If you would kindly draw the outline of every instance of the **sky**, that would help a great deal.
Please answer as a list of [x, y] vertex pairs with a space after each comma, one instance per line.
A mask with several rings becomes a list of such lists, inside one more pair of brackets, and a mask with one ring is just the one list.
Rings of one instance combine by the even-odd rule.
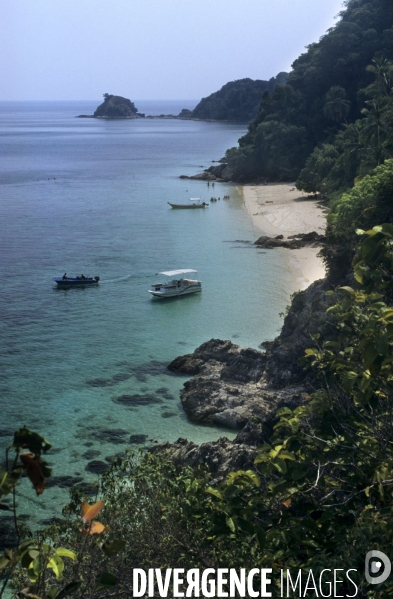
[[337, 15], [343, 8], [343, 0], [0, 0], [0, 38], [3, 44], [0, 59], [0, 100], [99, 100], [106, 93], [124, 96], [133, 100], [200, 99], [218, 90], [227, 82], [247, 77], [254, 79], [269, 79], [281, 71], [289, 71], [294, 60], [305, 50], [305, 46], [316, 41], [337, 22]]

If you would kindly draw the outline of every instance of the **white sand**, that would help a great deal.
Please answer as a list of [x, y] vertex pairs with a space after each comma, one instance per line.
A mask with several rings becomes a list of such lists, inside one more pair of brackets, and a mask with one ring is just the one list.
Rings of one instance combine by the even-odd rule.
[[[249, 185], [240, 187], [245, 203], [246, 208], [252, 218], [253, 224], [263, 234], [273, 237], [279, 235], [289, 236], [300, 233], [306, 233], [314, 231], [323, 235], [326, 225], [325, 215], [319, 204], [318, 200], [308, 198], [306, 194], [298, 191], [293, 184], [270, 184], [268, 185]], [[305, 289], [313, 282], [325, 276], [325, 270], [322, 260], [316, 256], [321, 248], [305, 247], [295, 250], [287, 250], [289, 258], [289, 264], [295, 278], [297, 289]]]

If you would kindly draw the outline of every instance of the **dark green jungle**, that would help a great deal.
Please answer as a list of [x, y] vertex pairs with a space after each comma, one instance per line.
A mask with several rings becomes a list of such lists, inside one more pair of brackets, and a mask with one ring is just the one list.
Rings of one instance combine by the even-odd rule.
[[208, 120], [241, 121], [249, 122], [250, 120], [255, 118], [258, 113], [261, 97], [264, 92], [273, 93], [276, 85], [285, 83], [288, 74], [284, 72], [280, 72], [276, 77], [272, 77], [269, 81], [259, 80], [254, 80], [247, 78], [227, 83], [220, 90], [201, 100], [188, 117], [193, 118]]
[[[21, 427], [6, 451], [6, 462], [0, 469], [0, 507], [12, 525], [0, 562], [0, 598], [10, 591], [19, 597], [61, 599], [65, 597], [132, 597], [132, 568], [171, 568], [272, 568], [272, 597], [283, 597], [278, 585], [281, 569], [303, 573], [302, 592], [289, 586], [287, 597], [350, 597], [379, 599], [393, 597], [393, 576], [376, 585], [365, 579], [365, 555], [375, 549], [393, 557], [393, 84], [393, 2], [389, 0], [347, 0], [336, 25], [295, 61], [286, 82], [263, 92], [259, 110], [237, 148], [229, 149], [226, 158], [237, 181], [296, 181], [297, 188], [324, 197], [328, 211], [328, 229], [322, 252], [328, 272], [324, 286], [329, 305], [324, 319], [328, 327], [316, 326], [301, 360], [305, 381], [310, 380], [310, 393], [302, 405], [280, 408], [270, 426], [255, 419], [264, 441], [257, 449], [254, 467], [229, 473], [225, 478], [214, 478], [207, 467], [194, 469], [175, 462], [168, 453], [134, 452], [115, 462], [96, 490], [73, 489], [62, 517], [43, 531], [31, 533], [15, 512], [19, 478], [25, 470], [38, 494], [42, 493], [50, 473], [43, 458], [51, 444], [38, 434]], [[341, 583], [332, 590], [333, 569], [337, 569]], [[296, 297], [283, 325], [296, 308]], [[350, 568], [352, 582], [344, 575]]]

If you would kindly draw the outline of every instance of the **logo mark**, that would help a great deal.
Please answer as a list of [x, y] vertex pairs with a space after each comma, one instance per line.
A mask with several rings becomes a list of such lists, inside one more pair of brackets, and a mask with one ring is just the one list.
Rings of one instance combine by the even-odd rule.
[[372, 550], [367, 553], [365, 560], [365, 576], [367, 581], [371, 584], [379, 584], [387, 580], [390, 575], [391, 571], [391, 563], [388, 557], [383, 552], [376, 550]]

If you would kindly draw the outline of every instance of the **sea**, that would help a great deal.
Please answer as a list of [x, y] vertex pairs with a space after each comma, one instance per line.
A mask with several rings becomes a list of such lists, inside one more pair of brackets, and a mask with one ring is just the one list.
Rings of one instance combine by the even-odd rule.
[[[236, 431], [190, 422], [181, 408], [180, 392], [187, 377], [172, 374], [166, 367], [177, 356], [187, 354], [211, 338], [228, 339], [237, 344], [256, 348], [279, 333], [285, 308], [297, 284], [284, 250], [260, 251], [252, 244], [262, 231], [255, 230], [237, 185], [182, 179], [179, 175], [193, 175], [214, 164], [246, 132], [247, 124], [161, 119], [114, 120], [75, 118], [81, 114], [92, 114], [100, 102], [0, 102], [0, 453], [3, 457], [13, 431], [25, 425], [47, 438], [53, 446], [47, 458], [53, 470], [53, 482], [40, 497], [36, 497], [28, 479], [23, 479], [18, 490], [19, 513], [27, 513], [39, 524], [60, 513], [72, 483], [91, 483], [99, 479], [98, 469], [128, 448], [184, 438], [197, 443], [235, 436]], [[202, 293], [169, 300], [155, 300], [147, 291], [160, 270], [195, 268], [203, 288]], [[138, 110], [148, 115], [178, 114], [182, 108], [192, 109], [198, 101], [135, 101]], [[90, 288], [58, 289], [51, 278], [66, 273], [70, 276], [82, 274], [101, 277], [98, 286]], [[210, 205], [204, 210], [172, 210], [167, 202], [183, 203], [196, 196]], [[210, 197], [221, 199], [210, 204]]]

